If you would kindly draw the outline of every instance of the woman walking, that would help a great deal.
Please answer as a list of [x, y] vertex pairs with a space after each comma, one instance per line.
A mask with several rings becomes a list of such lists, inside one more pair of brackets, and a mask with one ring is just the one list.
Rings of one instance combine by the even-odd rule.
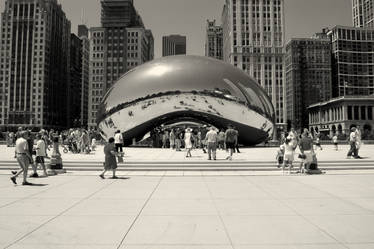
[[185, 133], [185, 137], [184, 139], [185, 143], [185, 147], [187, 151], [186, 157], [192, 157], [191, 152], [192, 148], [191, 135], [192, 137], [191, 129], [189, 128], [187, 128]]
[[116, 148], [114, 144], [115, 139], [112, 137], [108, 139], [108, 144], [105, 145], [104, 150], [105, 157], [104, 170], [99, 176], [103, 179], [105, 179], [104, 175], [108, 170], [112, 170], [113, 174], [112, 179], [117, 179], [116, 172], [117, 167], [116, 154], [117, 156]]

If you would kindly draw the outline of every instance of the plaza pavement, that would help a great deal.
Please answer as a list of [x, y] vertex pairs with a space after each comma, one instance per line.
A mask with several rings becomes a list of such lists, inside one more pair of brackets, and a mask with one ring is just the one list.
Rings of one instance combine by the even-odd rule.
[[[70, 249], [74, 248], [113, 249], [117, 248], [134, 249], [342, 249], [374, 249], [374, 170], [360, 170], [328, 171], [323, 175], [282, 175], [275, 167], [274, 171], [228, 171], [180, 171], [118, 172], [120, 179], [99, 179], [97, 171], [87, 172], [78, 170], [46, 178], [29, 179], [35, 186], [13, 185], [9, 179], [9, 170], [0, 170], [0, 248], [24, 249]], [[155, 162], [175, 161], [182, 165], [189, 161], [182, 152], [158, 149], [125, 148], [125, 160]], [[364, 160], [345, 159], [346, 145], [336, 152], [329, 146], [325, 146], [323, 151], [318, 151], [319, 161], [353, 164], [362, 162], [372, 164], [374, 146], [366, 145], [360, 150]], [[242, 150], [233, 161], [242, 161], [254, 164], [274, 160], [276, 148], [252, 148]], [[79, 162], [86, 161], [99, 162], [103, 161], [102, 146], [96, 152], [89, 155], [62, 154], [64, 161]], [[14, 161], [13, 154], [14, 148], [0, 147], [0, 162]], [[206, 162], [206, 155], [195, 150], [192, 160], [198, 162]], [[219, 158], [227, 155], [223, 152], [219, 152]]]
[[46, 178], [30, 179], [39, 186], [13, 186], [9, 180], [9, 175], [0, 175], [0, 248], [23, 249], [63, 249], [81, 248], [108, 249], [122, 248], [131, 249], [335, 249], [374, 249], [374, 174], [364, 172], [360, 174], [299, 176], [166, 176], [128, 176], [121, 179], [101, 179], [95, 175], [77, 175], [65, 174]]

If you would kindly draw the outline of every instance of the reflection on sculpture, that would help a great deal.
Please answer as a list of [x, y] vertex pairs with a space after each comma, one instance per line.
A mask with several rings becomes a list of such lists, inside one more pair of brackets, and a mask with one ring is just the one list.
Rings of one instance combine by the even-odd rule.
[[130, 71], [120, 78], [114, 86], [108, 91], [103, 100], [98, 113], [98, 126], [103, 136], [107, 138], [113, 135], [115, 130], [121, 130], [127, 144], [131, 143], [133, 138], [140, 139], [153, 128], [160, 125], [185, 118], [190, 118], [211, 124], [218, 128], [226, 128], [228, 124], [234, 125], [239, 132], [240, 142], [245, 145], [255, 145], [271, 137], [274, 127], [274, 109], [269, 98], [264, 91], [253, 79], [243, 72], [229, 64], [208, 57], [192, 56], [170, 56], [148, 62]]

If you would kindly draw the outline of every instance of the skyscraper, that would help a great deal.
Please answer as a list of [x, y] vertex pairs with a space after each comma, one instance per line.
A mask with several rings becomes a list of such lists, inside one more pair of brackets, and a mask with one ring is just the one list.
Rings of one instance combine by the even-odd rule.
[[186, 36], [176, 35], [170, 35], [168, 36], [163, 36], [162, 41], [162, 56], [181, 55], [187, 54], [186, 53]]
[[66, 17], [61, 7], [56, 0], [7, 0], [1, 20], [2, 24], [0, 44], [1, 67], [0, 72], [0, 125], [9, 128], [19, 126], [54, 128], [65, 128], [69, 119], [67, 106], [68, 96], [68, 89], [70, 78], [70, 22]]
[[70, 83], [68, 89], [68, 115], [69, 119], [68, 122], [68, 127], [77, 127], [81, 126], [80, 118], [81, 112], [81, 101], [82, 95], [81, 97], [82, 81], [82, 46], [80, 38], [76, 34], [71, 34], [70, 59]]
[[89, 57], [90, 53], [89, 52], [90, 48], [88, 28], [84, 25], [78, 25], [78, 35], [81, 40], [82, 53], [82, 57], [81, 62], [82, 62], [81, 81], [81, 92], [80, 97], [81, 95], [80, 112], [81, 110], [80, 117], [80, 125], [86, 127], [88, 123], [88, 112], [89, 90]]
[[340, 26], [335, 26], [329, 33], [332, 44], [333, 62], [333, 97], [348, 96], [350, 95], [361, 96], [374, 94], [374, 58], [373, 54], [374, 48], [374, 29], [359, 28]]
[[353, 23], [355, 27], [359, 27], [363, 28], [368, 27], [374, 28], [374, 0], [352, 0]]
[[212, 57], [221, 60], [223, 59], [222, 48], [223, 50], [223, 38], [222, 27], [218, 25], [216, 25], [216, 20], [211, 21], [207, 20], [206, 32], [205, 51], [205, 56]]
[[225, 3], [222, 14], [223, 40], [223, 57], [225, 61], [243, 70], [256, 79], [259, 84], [263, 87], [271, 98], [276, 111], [276, 123], [284, 127], [286, 117], [284, 99], [285, 93], [284, 89], [283, 60], [283, 53], [285, 34], [284, 7], [284, 0], [225, 0]]
[[286, 88], [286, 102], [287, 118], [294, 128], [308, 128], [309, 123], [308, 114], [306, 111], [308, 106], [315, 103], [329, 100], [332, 96], [331, 73], [331, 49], [330, 40], [326, 37], [325, 39], [311, 38], [294, 38], [289, 41], [286, 46], [285, 66], [286, 80], [285, 84]]
[[125, 73], [130, 69], [149, 60], [153, 60], [153, 36], [150, 30], [146, 30], [142, 21], [133, 4], [133, 0], [101, 0], [101, 21], [102, 27], [90, 28], [90, 60], [91, 66], [90, 70], [89, 103], [89, 118], [88, 127], [96, 127], [96, 115], [98, 108], [103, 96], [112, 85]]

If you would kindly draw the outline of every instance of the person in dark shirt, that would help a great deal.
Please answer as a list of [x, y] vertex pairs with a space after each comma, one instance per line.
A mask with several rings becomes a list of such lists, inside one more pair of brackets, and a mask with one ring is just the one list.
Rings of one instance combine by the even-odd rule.
[[232, 160], [232, 156], [237, 144], [237, 140], [238, 136], [237, 135], [237, 131], [233, 129], [234, 128], [230, 125], [229, 124], [228, 128], [225, 133], [225, 141], [226, 147], [229, 151], [229, 156], [225, 159]]

